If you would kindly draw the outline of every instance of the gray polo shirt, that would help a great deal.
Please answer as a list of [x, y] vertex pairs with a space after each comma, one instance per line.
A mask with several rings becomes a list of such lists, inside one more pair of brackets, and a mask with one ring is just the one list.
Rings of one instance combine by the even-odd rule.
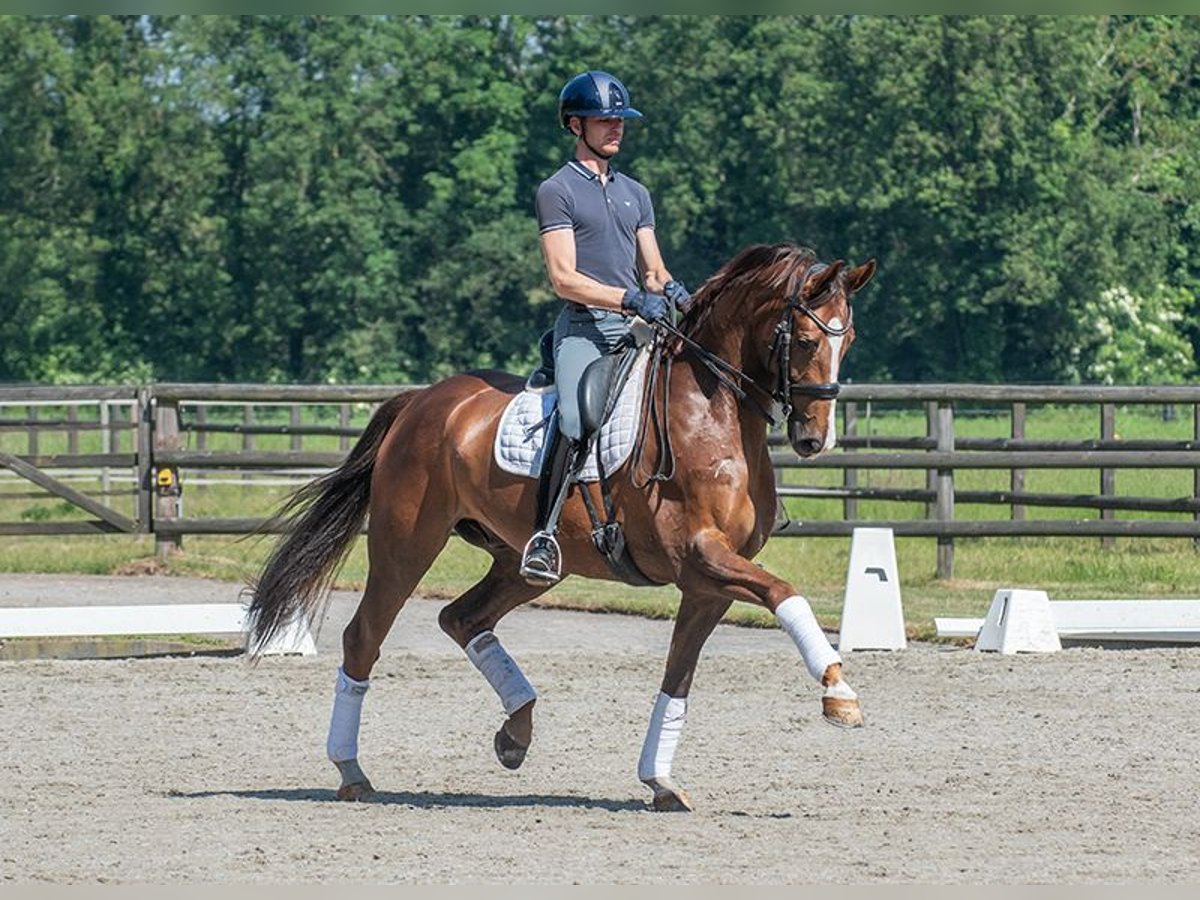
[[571, 160], [540, 185], [536, 197], [536, 209], [540, 233], [569, 228], [574, 230], [576, 249], [576, 270], [602, 284], [629, 289], [639, 287], [635, 233], [639, 229], [656, 225], [649, 191], [639, 182], [610, 166], [606, 183], [577, 161]]

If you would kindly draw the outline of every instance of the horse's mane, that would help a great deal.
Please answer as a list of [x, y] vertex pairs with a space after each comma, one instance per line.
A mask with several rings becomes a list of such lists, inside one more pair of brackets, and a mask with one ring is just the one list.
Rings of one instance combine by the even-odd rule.
[[812, 249], [789, 243], [769, 244], [757, 244], [746, 247], [704, 282], [693, 295], [693, 301], [680, 326], [689, 333], [710, 316], [718, 298], [728, 294], [741, 295], [750, 290], [759, 291], [767, 290], [786, 295], [795, 290], [796, 280], [816, 262], [816, 254]]

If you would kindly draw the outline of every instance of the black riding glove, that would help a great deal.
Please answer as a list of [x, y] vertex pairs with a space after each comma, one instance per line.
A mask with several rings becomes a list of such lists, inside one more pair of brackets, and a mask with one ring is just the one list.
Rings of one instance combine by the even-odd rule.
[[626, 291], [622, 303], [622, 309], [637, 315], [646, 321], [652, 323], [660, 321], [666, 318], [668, 307], [666, 298], [660, 295], [651, 293], [642, 290], [630, 288]]
[[668, 300], [675, 304], [680, 312], [686, 312], [691, 303], [691, 295], [682, 282], [677, 280], [670, 280], [664, 287], [664, 294]]

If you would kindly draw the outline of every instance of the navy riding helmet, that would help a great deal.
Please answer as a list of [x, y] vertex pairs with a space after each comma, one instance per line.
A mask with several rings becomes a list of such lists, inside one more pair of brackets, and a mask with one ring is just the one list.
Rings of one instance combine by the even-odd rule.
[[602, 71], [594, 70], [577, 75], [566, 83], [559, 95], [558, 110], [560, 123], [564, 129], [569, 129], [568, 121], [571, 116], [594, 117], [642, 118], [642, 114], [629, 105], [629, 94], [622, 82], [611, 74]]

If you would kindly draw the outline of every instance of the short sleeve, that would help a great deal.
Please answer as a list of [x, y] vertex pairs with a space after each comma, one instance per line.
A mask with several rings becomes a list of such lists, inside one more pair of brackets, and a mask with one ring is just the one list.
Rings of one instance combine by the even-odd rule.
[[556, 179], [548, 179], [539, 185], [535, 202], [539, 233], [574, 227], [572, 199], [565, 187]]
[[655, 228], [655, 215], [652, 200], [649, 191], [642, 185], [638, 185], [641, 189], [639, 193], [639, 216], [637, 225], [637, 229], [646, 228]]

